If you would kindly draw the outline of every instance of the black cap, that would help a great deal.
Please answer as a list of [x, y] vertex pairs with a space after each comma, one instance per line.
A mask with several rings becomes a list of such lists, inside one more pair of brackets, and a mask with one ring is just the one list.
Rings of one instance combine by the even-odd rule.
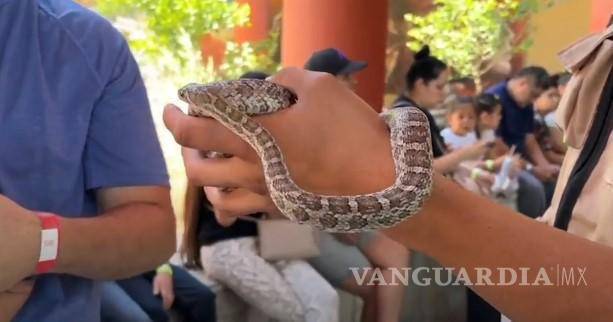
[[347, 58], [340, 50], [333, 48], [329, 48], [314, 53], [306, 63], [305, 65], [305, 69], [313, 71], [326, 72], [336, 76], [339, 75], [346, 75], [354, 73], [364, 69], [367, 65], [367, 63], [363, 61], [353, 61]]

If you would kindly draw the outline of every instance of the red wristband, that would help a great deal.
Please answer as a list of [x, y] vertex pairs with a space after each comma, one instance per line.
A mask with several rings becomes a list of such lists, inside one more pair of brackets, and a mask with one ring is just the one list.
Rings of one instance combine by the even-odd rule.
[[49, 272], [55, 267], [57, 258], [59, 253], [60, 237], [60, 217], [50, 213], [41, 212], [37, 214], [41, 222], [41, 243], [40, 254], [37, 266], [36, 267], [36, 274], [43, 274]]

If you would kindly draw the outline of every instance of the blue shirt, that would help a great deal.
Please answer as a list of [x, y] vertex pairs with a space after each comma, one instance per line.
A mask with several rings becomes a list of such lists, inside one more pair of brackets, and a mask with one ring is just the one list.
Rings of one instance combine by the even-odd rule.
[[[0, 0], [0, 193], [31, 210], [52, 212], [68, 217], [85, 217], [98, 215], [94, 190], [107, 187], [146, 185], [168, 186], [168, 178], [159, 143], [155, 132], [145, 89], [138, 68], [124, 39], [109, 23], [94, 13], [68, 0]], [[62, 275], [49, 275], [38, 278], [32, 295], [14, 321], [35, 322], [99, 321], [99, 295], [96, 283], [86, 279]]]
[[527, 135], [534, 132], [534, 110], [532, 104], [521, 108], [512, 97], [507, 88], [507, 82], [505, 81], [488, 89], [486, 92], [497, 95], [499, 97], [502, 107], [502, 118], [497, 133], [508, 146], [516, 145], [518, 153], [525, 154], [525, 140]]

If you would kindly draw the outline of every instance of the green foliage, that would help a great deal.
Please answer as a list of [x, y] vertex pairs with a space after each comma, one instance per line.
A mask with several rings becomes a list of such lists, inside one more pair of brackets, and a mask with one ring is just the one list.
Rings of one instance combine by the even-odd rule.
[[231, 1], [217, 0], [99, 0], [97, 8], [100, 13], [112, 19], [122, 16], [136, 17], [144, 20], [147, 27], [151, 32], [151, 37], [143, 41], [133, 43], [135, 49], [142, 49], [151, 53], [159, 53], [161, 47], [175, 52], [182, 49], [177, 39], [177, 35], [185, 34], [189, 35], [193, 43], [197, 43], [203, 34], [226, 31], [235, 27], [245, 25], [249, 22], [250, 6]]
[[[249, 23], [250, 9], [248, 5], [226, 0], [98, 0], [96, 9], [103, 15], [110, 19], [125, 35], [141, 66], [145, 64], [156, 66], [160, 75], [180, 81], [186, 79], [203, 82], [223, 79], [236, 78], [249, 69], [258, 69], [271, 72], [278, 68], [278, 63], [270, 58], [277, 51], [278, 31], [273, 29], [270, 38], [260, 42], [239, 44], [233, 41], [233, 28], [245, 26]], [[207, 34], [212, 34], [226, 42], [225, 62], [218, 68], [213, 68], [212, 62], [202, 62], [200, 50], [201, 37]]]
[[[469, 76], [478, 81], [480, 76], [490, 68], [490, 64], [498, 57], [507, 55], [517, 48], [526, 49], [530, 43], [530, 39], [526, 38], [522, 44], [515, 46], [511, 43], [515, 35], [509, 25], [540, 9], [539, 0], [434, 0], [438, 8], [424, 17], [408, 14], [404, 18], [412, 25], [408, 31], [409, 40], [408, 45], [411, 50], [416, 51], [426, 44], [430, 46], [432, 53], [450, 65], [458, 76]], [[552, 1], [548, 1], [545, 6], [550, 6]]]

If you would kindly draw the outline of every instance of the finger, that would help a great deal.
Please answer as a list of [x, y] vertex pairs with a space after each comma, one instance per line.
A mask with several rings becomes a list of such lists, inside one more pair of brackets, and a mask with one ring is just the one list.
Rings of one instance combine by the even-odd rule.
[[[339, 86], [340, 82], [335, 77], [328, 73], [310, 71], [294, 67], [290, 67], [282, 70], [268, 79], [270, 81], [278, 84], [294, 92], [298, 98], [298, 100], [303, 100], [309, 97], [307, 91], [312, 90], [316, 90], [317, 86], [329, 87], [332, 86]], [[348, 90], [344, 87], [340, 88]]]
[[237, 157], [223, 158], [207, 158], [203, 157], [201, 152], [190, 148], [183, 148], [182, 153], [187, 177], [197, 185], [201, 186], [224, 187], [240, 187], [259, 192], [266, 191], [263, 173], [258, 162], [258, 164], [251, 163]]
[[300, 96], [306, 76], [308, 72], [302, 69], [294, 67], [291, 67], [283, 69], [274, 75], [267, 78], [267, 80], [278, 84], [294, 92], [298, 96]]
[[215, 211], [216, 217], [220, 220], [220, 224], [230, 222], [240, 216], [244, 216], [260, 212], [271, 212], [277, 210], [270, 198], [266, 195], [257, 194], [248, 190], [239, 188], [228, 192], [222, 192], [221, 189], [213, 187], [205, 187], [205, 191], [208, 199], [211, 203]]
[[164, 292], [163, 297], [163, 305], [164, 309], [168, 310], [171, 308], [174, 301], [174, 294], [171, 293], [173, 292]]
[[244, 157], [252, 151], [249, 145], [239, 137], [226, 128], [220, 123], [213, 119], [207, 118], [192, 117], [187, 115], [174, 105], [170, 104], [164, 108], [163, 117], [164, 123], [167, 128], [173, 135], [177, 143], [183, 146], [189, 147], [204, 151], [216, 151]]
[[156, 295], [160, 294], [160, 290], [159, 286], [157, 282], [154, 282], [153, 285], [153, 294]]
[[8, 293], [19, 294], [30, 294], [34, 286], [34, 281], [32, 280], [23, 280], [17, 284], [7, 291]]

